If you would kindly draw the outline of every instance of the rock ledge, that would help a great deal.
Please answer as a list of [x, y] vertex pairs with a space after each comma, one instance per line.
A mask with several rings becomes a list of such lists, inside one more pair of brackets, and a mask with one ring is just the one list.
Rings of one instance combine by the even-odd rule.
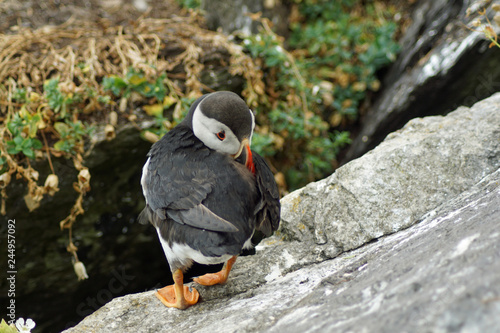
[[500, 234], [498, 227], [500, 212], [500, 93], [468, 108], [460, 108], [444, 117], [438, 116], [411, 120], [403, 129], [391, 134], [375, 149], [339, 169], [331, 176], [292, 193], [283, 199], [282, 225], [277, 233], [257, 246], [257, 255], [239, 258], [226, 286], [197, 287], [202, 297], [201, 302], [185, 311], [164, 308], [151, 291], [116, 298], [66, 332], [165, 332], [169, 330], [207, 332], [321, 332], [328, 330], [339, 332], [392, 332], [404, 329], [408, 332], [419, 332], [424, 328], [430, 332], [493, 332], [500, 327]]

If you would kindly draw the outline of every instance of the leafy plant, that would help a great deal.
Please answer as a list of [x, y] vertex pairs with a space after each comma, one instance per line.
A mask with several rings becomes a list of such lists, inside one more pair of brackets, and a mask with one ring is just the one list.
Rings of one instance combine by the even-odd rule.
[[191, 9], [196, 9], [200, 8], [201, 4], [201, 0], [177, 0], [177, 1], [181, 7]]
[[[5, 141], [0, 142], [1, 157], [0, 161], [1, 205], [0, 212], [5, 215], [5, 208], [6, 188], [12, 179], [11, 175], [16, 174], [26, 180], [28, 184], [28, 192], [24, 197], [27, 208], [31, 211], [38, 208], [45, 194], [52, 196], [58, 191], [58, 178], [53, 168], [50, 155], [72, 158], [76, 169], [81, 172], [89, 171], [82, 164], [83, 147], [84, 139], [89, 137], [93, 128], [85, 125], [81, 121], [77, 120], [80, 110], [88, 110], [87, 106], [80, 105], [84, 100], [82, 92], [87, 91], [86, 101], [90, 105], [93, 100], [97, 101], [101, 96], [91, 89], [80, 88], [70, 81], [60, 82], [58, 78], [45, 81], [43, 85], [43, 94], [39, 94], [25, 88], [14, 88], [7, 105], [15, 101], [17, 110], [8, 109], [6, 113], [6, 127], [0, 126], [0, 134]], [[39, 172], [32, 167], [27, 160], [19, 157], [23, 155], [31, 159], [44, 156], [45, 152], [52, 173], [48, 175], [43, 186], [38, 184]], [[83, 195], [89, 190], [88, 186], [74, 187], [79, 194], [78, 199], [70, 214], [62, 228], [70, 228], [76, 216], [82, 213], [81, 202]], [[53, 140], [58, 136], [59, 141]]]
[[166, 74], [162, 74], [153, 81], [149, 81], [146, 77], [144, 73], [131, 67], [124, 78], [115, 75], [106, 77], [103, 78], [102, 84], [104, 91], [111, 91], [116, 96], [122, 96], [126, 98], [130, 96], [131, 92], [135, 91], [145, 97], [150, 98], [154, 97], [156, 100], [161, 102], [166, 97], [167, 90], [162, 81], [166, 78]]
[[21, 153], [30, 158], [35, 159], [35, 150], [41, 149], [43, 145], [36, 137], [38, 125], [41, 121], [41, 116], [38, 114], [31, 115], [24, 107], [20, 112], [15, 114], [12, 120], [7, 122], [7, 127], [13, 138], [14, 139], [6, 141], [7, 149], [7, 154], [14, 155]]
[[59, 118], [63, 119], [67, 116], [69, 111], [68, 108], [82, 101], [82, 96], [74, 90], [67, 93], [62, 93], [60, 85], [59, 78], [47, 80], [44, 84], [44, 94], [48, 102], [48, 106], [57, 113], [59, 114]]
[[15, 89], [13, 94], [12, 97], [13, 100], [19, 102], [19, 103], [23, 103], [27, 101], [27, 92], [25, 88], [18, 88], [16, 89]]
[[81, 121], [72, 122], [68, 120], [64, 122], [57, 122], [54, 124], [54, 128], [60, 136], [62, 138], [53, 144], [55, 149], [66, 153], [73, 154], [82, 153], [83, 149], [84, 139], [92, 133], [93, 129], [92, 127], [87, 128]]
[[244, 45], [251, 56], [261, 62], [266, 80], [266, 96], [256, 108], [259, 127], [267, 130], [254, 136], [254, 149], [271, 159], [285, 175], [289, 188], [293, 189], [331, 173], [336, 164], [336, 158], [341, 148], [350, 142], [349, 133], [345, 130], [351, 122], [357, 119], [361, 103], [366, 98], [368, 90], [375, 91], [381, 86], [376, 76], [377, 70], [395, 60], [399, 47], [395, 41], [396, 24], [389, 20], [394, 10], [377, 1], [367, 4], [357, 0], [330, 1], [322, 0], [297, 0], [294, 5], [298, 10], [299, 16], [290, 25], [291, 33], [285, 47], [285, 40], [274, 33], [266, 19], [260, 19], [263, 29], [257, 34], [244, 37]]
[[34, 159], [35, 155], [34, 149], [42, 149], [42, 143], [38, 139], [32, 138], [24, 138], [20, 136], [16, 136], [13, 140], [7, 141], [7, 152], [12, 155], [17, 154], [21, 152], [28, 157]]
[[331, 107], [340, 114], [356, 119], [360, 102], [365, 98], [367, 90], [377, 90], [380, 84], [375, 74], [378, 69], [394, 61], [399, 51], [399, 47], [395, 40], [396, 24], [389, 20], [392, 11], [378, 2], [363, 4], [356, 0], [334, 1], [322, 1], [306, 0], [299, 3], [300, 13], [303, 15], [301, 21], [292, 23], [292, 31], [289, 41], [291, 47], [295, 49], [302, 49], [307, 52], [298, 53], [298, 59], [307, 75], [314, 82], [318, 83], [325, 81], [333, 83], [335, 87], [332, 94], [332, 98], [327, 101], [325, 107]]
[[[378, 90], [377, 70], [392, 60], [398, 49], [394, 39], [394, 25], [390, 22], [391, 8], [380, 1], [365, 2], [357, 1], [292, 0], [297, 13], [290, 27], [291, 35], [288, 41], [274, 33], [265, 19], [261, 20], [263, 28], [259, 34], [242, 37], [244, 48], [230, 38], [198, 27], [200, 14], [173, 19], [143, 20], [125, 27], [111, 25], [105, 29], [98, 25], [74, 22], [63, 27], [63, 37], [54, 37], [52, 29], [33, 32], [38, 38], [26, 39], [25, 34], [7, 34], [3, 41], [10, 57], [3, 58], [0, 85], [0, 113], [4, 116], [0, 125], [0, 213], [5, 214], [8, 183], [15, 177], [24, 179], [27, 183], [26, 204], [30, 210], [36, 209], [45, 194], [53, 195], [58, 189], [58, 178], [51, 162], [51, 156], [70, 158], [79, 176], [73, 187], [79, 195], [67, 217], [60, 222], [60, 228], [69, 230], [69, 251], [79, 263], [72, 240], [71, 228], [77, 217], [84, 213], [83, 197], [90, 189], [90, 172], [85, 166], [86, 153], [84, 143], [92, 134], [92, 123], [104, 124], [105, 132], [113, 134], [116, 125], [127, 121], [135, 125], [149, 115], [156, 124], [148, 131], [155, 140], [181, 121], [195, 99], [212, 88], [202, 81], [202, 71], [212, 66], [227, 67], [229, 74], [243, 78], [247, 84], [241, 93], [256, 114], [257, 124], [252, 147], [268, 158], [274, 171], [281, 172], [286, 176], [287, 184], [280, 184], [286, 189], [293, 189], [331, 173], [335, 166], [338, 153], [349, 141], [349, 125], [357, 116], [368, 91]], [[39, 175], [30, 162], [34, 157], [48, 161], [52, 174], [47, 177], [43, 186], [39, 184]], [[208, 57], [206, 45], [214, 44], [221, 57]], [[173, 44], [182, 53], [163, 51], [166, 41]], [[199, 7], [199, 0], [179, 0], [187, 7]], [[123, 76], [123, 68], [129, 68]]]

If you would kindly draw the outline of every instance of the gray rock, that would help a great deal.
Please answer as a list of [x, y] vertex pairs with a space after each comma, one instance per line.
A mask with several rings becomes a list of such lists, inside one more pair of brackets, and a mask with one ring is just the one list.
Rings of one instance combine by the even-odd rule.
[[268, 332], [423, 332], [497, 332], [500, 328], [500, 237], [498, 226], [500, 220], [500, 168], [463, 194], [426, 214], [419, 223], [405, 230], [380, 239], [376, 242], [317, 265], [313, 276], [328, 272], [314, 288], [295, 305], [280, 313], [276, 322], [265, 327]]
[[[377, 145], [390, 133], [400, 128], [412, 118], [432, 115], [443, 115], [462, 105], [470, 106], [478, 101], [490, 96], [500, 89], [500, 52], [497, 47], [489, 48], [490, 41], [476, 28], [472, 29], [470, 23], [481, 17], [479, 10], [485, 8], [491, 21], [495, 12], [490, 8], [496, 1], [468, 0], [421, 0], [412, 11], [412, 22], [401, 39], [402, 50], [396, 61], [389, 69], [383, 80], [383, 88], [379, 93], [368, 113], [361, 120], [361, 130], [346, 153], [344, 163], [360, 156]], [[498, 25], [493, 25], [494, 29], [500, 32]], [[466, 13], [470, 7], [470, 16]]]
[[257, 21], [253, 21], [249, 15], [252, 14], [260, 13], [271, 21], [273, 26], [273, 30], [282, 36], [288, 36], [289, 24], [288, 19], [290, 10], [290, 6], [282, 1], [250, 0], [202, 0], [201, 5], [207, 25], [212, 30], [221, 30], [226, 34], [230, 34], [236, 31], [239, 31], [245, 34], [258, 33], [261, 25]]
[[200, 303], [184, 311], [164, 307], [154, 296], [152, 291], [129, 295], [115, 299], [66, 332], [164, 332], [172, 330], [198, 332], [396, 332], [494, 332], [500, 329], [500, 235], [498, 228], [500, 216], [500, 93], [469, 108], [461, 108], [445, 117], [433, 117], [412, 120], [401, 130], [392, 134], [374, 150], [337, 170], [332, 176], [290, 194], [283, 199], [283, 217], [280, 231], [257, 246], [256, 255], [239, 258], [226, 285], [209, 287], [196, 286], [203, 298]]
[[301, 241], [311, 240], [325, 257], [330, 258], [344, 251], [358, 247], [374, 238], [400, 230], [413, 224], [420, 216], [473, 185], [500, 166], [500, 116], [499, 111], [500, 93], [493, 97], [477, 104], [471, 109], [463, 107], [445, 117], [439, 116], [413, 119], [401, 130], [389, 135], [386, 140], [372, 151], [340, 168], [331, 176], [323, 180], [309, 185], [291, 194], [282, 200], [283, 209], [282, 230], [289, 238]]

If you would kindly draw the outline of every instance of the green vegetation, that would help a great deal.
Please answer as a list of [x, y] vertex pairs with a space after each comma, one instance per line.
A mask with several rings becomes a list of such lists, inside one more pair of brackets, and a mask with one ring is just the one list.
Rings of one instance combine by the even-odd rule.
[[[41, 119], [39, 114], [30, 115], [25, 109], [22, 109], [19, 113], [15, 114], [12, 120], [7, 123], [7, 127], [12, 135], [13, 139], [6, 142], [8, 154], [13, 155], [21, 153], [32, 159], [35, 158], [35, 150], [42, 148], [42, 143], [36, 138], [37, 126]], [[24, 129], [26, 129], [27, 135], [23, 136]]]
[[25, 88], [18, 88], [13, 92], [11, 102], [15, 102], [19, 107], [19, 112], [7, 113], [6, 124], [11, 140], [6, 141], [6, 150], [9, 155], [16, 155], [21, 153], [31, 159], [36, 159], [36, 152], [42, 153], [43, 144], [40, 140], [42, 133], [47, 127], [47, 119], [53, 118], [54, 122], [51, 126], [59, 135], [59, 140], [55, 141], [52, 147], [54, 150], [67, 157], [76, 156], [83, 152], [84, 140], [92, 134], [93, 127], [84, 124], [80, 121], [72, 121], [74, 116], [85, 102], [86, 94], [75, 92], [63, 92], [63, 86], [56, 77], [46, 81], [43, 86], [44, 92], [42, 96], [34, 92], [27, 92]]
[[[270, 160], [273, 166], [285, 175], [287, 188], [292, 190], [330, 174], [337, 164], [336, 158], [341, 149], [350, 143], [349, 126], [357, 119], [362, 104], [366, 99], [369, 92], [378, 91], [380, 84], [375, 72], [394, 61], [400, 49], [394, 38], [399, 27], [391, 20], [397, 10], [382, 1], [365, 2], [358, 0], [329, 1], [325, 0], [293, 0], [294, 11], [299, 14], [290, 23], [290, 37], [286, 40], [274, 33], [267, 19], [259, 19], [263, 26], [259, 34], [242, 36], [245, 49], [262, 69], [265, 83], [260, 94], [258, 103], [252, 106], [257, 115], [258, 126], [253, 141], [253, 148]], [[179, 0], [179, 4], [186, 8], [199, 8], [198, 2]]]
[[[252, 148], [268, 159], [284, 191], [292, 190], [330, 174], [336, 168], [338, 154], [350, 141], [350, 130], [369, 94], [380, 87], [376, 72], [395, 59], [398, 49], [395, 39], [397, 27], [391, 20], [396, 10], [382, 1], [364, 2], [357, 0], [330, 1], [320, 0], [294, 0], [288, 40], [275, 34], [267, 19], [259, 18], [262, 28], [258, 34], [232, 39], [199, 27], [200, 13], [181, 18], [142, 21], [126, 27], [108, 27], [76, 22], [61, 29], [54, 27], [0, 36], [4, 48], [0, 52], [0, 171], [1, 213], [6, 214], [7, 187], [14, 177], [25, 179], [29, 191], [24, 198], [29, 209], [36, 210], [45, 195], [54, 195], [58, 190], [58, 175], [51, 162], [52, 157], [70, 159], [79, 175], [73, 186], [78, 196], [67, 217], [60, 222], [60, 227], [69, 231], [69, 250], [78, 262], [76, 246], [72, 243], [71, 228], [77, 217], [83, 213], [83, 197], [90, 189], [90, 172], [84, 163], [92, 146], [89, 139], [98, 127], [103, 129], [107, 139], [114, 139], [117, 124], [129, 123], [139, 128], [142, 121], [154, 119], [153, 127], [143, 130], [144, 139], [155, 141], [180, 122], [195, 99], [213, 89], [201, 80], [203, 70], [210, 68], [225, 68], [230, 75], [242, 78], [244, 83], [241, 94], [255, 113], [257, 125]], [[41, 186], [36, 164], [48, 161], [51, 172]], [[183, 6], [193, 8], [199, 6], [199, 1], [183, 1]], [[205, 45], [216, 45], [217, 57], [210, 54]]]
[[378, 90], [379, 83], [375, 74], [377, 70], [395, 60], [399, 47], [394, 38], [397, 27], [395, 23], [390, 21], [391, 11], [377, 3], [369, 3], [360, 8], [359, 1], [305, 1], [300, 4], [300, 11], [303, 15], [303, 22], [293, 23], [289, 44], [295, 49], [306, 50], [298, 55], [301, 68], [313, 82], [319, 83], [325, 80], [334, 83], [333, 100], [325, 106], [333, 107], [340, 115], [356, 118], [360, 103], [365, 98], [367, 90]]
[[289, 188], [294, 189], [330, 174], [335, 167], [337, 154], [350, 141], [349, 134], [345, 129], [353, 121], [357, 119], [361, 103], [365, 100], [368, 91], [377, 91], [380, 85], [376, 75], [377, 70], [395, 60], [399, 48], [395, 40], [396, 24], [390, 20], [395, 11], [379, 1], [363, 5], [358, 1], [328, 1], [306, 0], [296, 2], [300, 16], [290, 24], [291, 34], [285, 45], [284, 39], [273, 32], [266, 19], [261, 19], [262, 25], [261, 33], [244, 37], [244, 45], [256, 61], [260, 60], [266, 77], [266, 99], [255, 108], [261, 129], [265, 128], [264, 133], [258, 133], [254, 141], [256, 150], [271, 159], [285, 175]]
[[124, 78], [115, 75], [108, 77], [104, 77], [102, 83], [103, 89], [106, 91], [111, 91], [114, 95], [128, 98], [133, 90], [144, 97], [149, 98], [155, 97], [157, 101], [163, 101], [167, 92], [167, 90], [163, 82], [166, 77], [165, 73], [161, 74], [154, 82], [149, 82], [144, 73], [131, 67]]
[[[314, 0], [296, 0], [294, 5], [299, 13], [290, 24], [291, 35], [287, 41], [273, 32], [266, 19], [260, 19], [262, 26], [261, 33], [243, 37], [243, 46], [261, 71], [261, 80], [248, 80], [243, 94], [257, 115], [257, 126], [253, 148], [269, 159], [274, 167], [285, 175], [288, 189], [294, 189], [328, 174], [334, 169], [338, 152], [350, 142], [348, 127], [358, 116], [361, 103], [365, 100], [368, 91], [375, 91], [381, 86], [376, 76], [377, 70], [394, 60], [398, 50], [394, 37], [397, 27], [390, 19], [395, 10], [378, 1], [363, 4], [357, 0], [332, 1]], [[73, 158], [81, 164], [85, 141], [95, 129], [80, 119], [93, 112], [104, 108], [124, 110], [133, 101], [143, 100], [141, 107], [147, 115], [154, 117], [156, 125], [148, 131], [159, 137], [179, 122], [196, 96], [183, 96], [164, 72], [158, 72], [152, 64], [148, 73], [131, 65], [125, 75], [113, 74], [105, 76], [96, 84], [86, 83], [89, 73], [89, 64], [81, 60], [76, 66], [84, 77], [80, 86], [69, 80], [61, 81], [59, 77], [45, 80], [41, 94], [14, 83], [8, 103], [15, 103], [17, 111], [9, 111], [5, 120], [7, 126], [5, 152], [12, 157], [23, 155], [32, 160], [46, 151], [51, 151], [52, 155]], [[53, 128], [51, 138], [42, 145], [41, 134]], [[199, 6], [199, 1], [184, 1], [180, 4], [191, 9]], [[5, 172], [8, 158], [2, 155], [0, 162]]]
[[201, 0], [178, 0], [179, 5], [180, 5], [185, 8], [192, 9], [196, 9], [200, 7], [201, 5]]
[[53, 146], [55, 150], [60, 151], [66, 153], [70, 155], [76, 155], [83, 150], [84, 139], [89, 137], [94, 130], [94, 127], [86, 126], [80, 121], [72, 122], [66, 119], [65, 122], [57, 122], [53, 125], [55, 130], [59, 134], [60, 138]]

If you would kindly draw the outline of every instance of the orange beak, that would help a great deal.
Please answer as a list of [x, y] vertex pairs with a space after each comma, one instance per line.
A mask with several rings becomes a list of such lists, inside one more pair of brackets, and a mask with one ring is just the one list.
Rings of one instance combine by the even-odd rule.
[[246, 148], [247, 152], [247, 156], [246, 160], [245, 165], [249, 171], [250, 170], [254, 175], [255, 173], [255, 166], [253, 162], [253, 159], [251, 150], [249, 145], [247, 143]]
[[250, 144], [249, 140], [245, 138], [245, 139], [242, 140], [239, 150], [233, 157], [236, 159], [237, 158], [242, 154], [244, 149], [245, 149], [245, 155], [246, 159], [245, 160], [245, 165], [250, 172], [255, 173], [255, 167], [253, 162], [252, 153], [250, 148]]

